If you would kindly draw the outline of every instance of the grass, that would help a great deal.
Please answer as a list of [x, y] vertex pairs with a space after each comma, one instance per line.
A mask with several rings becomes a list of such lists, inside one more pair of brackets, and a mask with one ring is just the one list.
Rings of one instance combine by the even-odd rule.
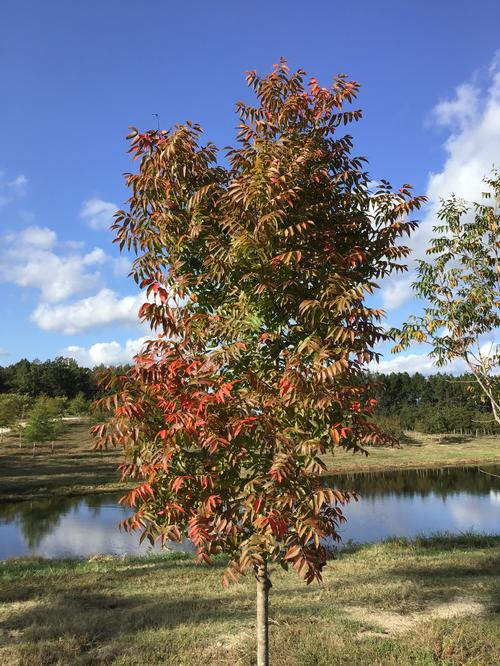
[[[102, 452], [92, 451], [88, 423], [84, 422], [70, 423], [62, 441], [56, 443], [53, 453], [49, 443], [37, 448], [35, 457], [32, 456], [32, 446], [24, 444], [19, 448], [17, 435], [6, 435], [0, 445], [0, 500], [17, 500], [59, 496], [79, 495], [100, 492], [118, 492], [128, 487], [120, 481], [116, 468], [120, 458], [120, 451], [113, 450]], [[483, 437], [424, 435], [412, 432], [401, 449], [371, 448], [369, 456], [355, 455], [341, 450], [333, 456], [325, 456], [325, 461], [332, 472], [358, 472], [410, 468], [455, 466], [494, 463], [500, 463], [500, 437]]]
[[324, 459], [329, 469], [339, 472], [349, 472], [378, 471], [417, 468], [431, 468], [474, 465], [479, 464], [500, 463], [500, 436], [483, 436], [475, 437], [464, 435], [432, 435], [410, 432], [400, 448], [376, 447], [369, 448], [369, 456], [354, 455], [342, 449], [334, 455], [327, 455]]
[[[399, 539], [373, 545], [353, 546], [343, 552], [327, 567], [324, 584], [307, 586], [294, 574], [273, 569], [271, 597], [271, 662], [273, 666], [398, 665], [463, 665], [492, 666], [500, 663], [500, 537], [465, 535], [457, 537], [440, 536], [412, 541]], [[83, 561], [65, 560], [19, 559], [0, 563], [0, 660], [10, 666], [87, 665], [144, 666], [164, 665], [193, 666], [202, 663], [224, 666], [249, 666], [254, 663], [254, 581], [250, 575], [225, 591], [220, 584], [224, 563], [220, 561], [212, 568], [197, 568], [187, 554], [138, 558], [98, 557]]]
[[34, 458], [32, 446], [24, 442], [20, 448], [17, 435], [7, 434], [0, 445], [0, 501], [86, 494], [98, 492], [115, 492], [126, 487], [119, 479], [117, 468], [121, 452], [113, 450], [102, 452], [92, 451], [88, 422], [84, 420], [79, 423], [69, 423], [61, 441], [56, 441], [53, 453], [49, 442], [37, 447]]

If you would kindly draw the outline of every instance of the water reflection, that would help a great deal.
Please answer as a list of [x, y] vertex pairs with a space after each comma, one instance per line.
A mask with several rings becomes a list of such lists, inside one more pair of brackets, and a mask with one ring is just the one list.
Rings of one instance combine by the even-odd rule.
[[[491, 489], [500, 491], [500, 465], [491, 465], [484, 468], [489, 474], [482, 473], [478, 467], [472, 467], [406, 470], [341, 474], [330, 477], [329, 481], [336, 487], [345, 489], [356, 490], [365, 498], [377, 496], [382, 497], [393, 494], [406, 497], [425, 497], [431, 494], [441, 497], [446, 497], [454, 493], [463, 493], [475, 495], [487, 495]], [[499, 474], [498, 478], [491, 474]]]
[[[412, 538], [418, 535], [444, 531], [454, 533], [470, 531], [490, 533], [500, 533], [500, 478], [483, 473], [476, 468], [447, 468], [436, 470], [404, 470], [392, 472], [337, 475], [328, 480], [334, 487], [359, 491], [362, 500], [348, 504], [344, 512], [348, 520], [341, 530], [343, 539], [358, 542], [376, 541], [393, 536], [401, 536]], [[500, 475], [500, 466], [487, 466], [486, 471]]]
[[[349, 522], [342, 528], [343, 539], [360, 542], [375, 541], [391, 536], [412, 536], [439, 531], [458, 532], [472, 530], [500, 534], [500, 478], [480, 473], [477, 468], [451, 468], [439, 470], [407, 470], [392, 472], [339, 475], [328, 479], [334, 487], [359, 491], [362, 499], [357, 503], [352, 503], [344, 510]], [[118, 495], [89, 495], [82, 497], [56, 498], [29, 502], [3, 503], [0, 507], [0, 558], [32, 554], [51, 557], [66, 556], [87, 556], [97, 553], [140, 554], [152, 549], [148, 544], [139, 544], [138, 535], [120, 532], [117, 526], [130, 513], [129, 509], [118, 504]], [[500, 466], [489, 466], [487, 471], [500, 475]], [[176, 549], [187, 549], [189, 544], [175, 544]]]
[[6, 503], [0, 506], [0, 525], [14, 525], [22, 532], [27, 548], [31, 551], [36, 551], [45, 537], [57, 530], [63, 517], [68, 515], [85, 513], [97, 522], [101, 521], [101, 510], [109, 506], [115, 514], [121, 512], [124, 516], [120, 520], [126, 517], [129, 512], [117, 504], [115, 497], [109, 497], [102, 495], [88, 495], [83, 497], [66, 497], [33, 501], [13, 502]]

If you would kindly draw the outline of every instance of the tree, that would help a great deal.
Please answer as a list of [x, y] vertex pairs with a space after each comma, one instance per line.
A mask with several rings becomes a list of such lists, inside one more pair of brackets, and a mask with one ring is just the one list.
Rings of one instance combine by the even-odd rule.
[[88, 414], [89, 409], [90, 405], [89, 400], [87, 400], [83, 392], [79, 392], [69, 403], [69, 409], [70, 413], [76, 416], [80, 416]]
[[26, 359], [22, 359], [15, 364], [9, 366], [10, 381], [9, 382], [11, 390], [21, 394], [26, 394], [31, 396], [35, 395], [33, 383], [32, 368], [34, 364]]
[[25, 437], [28, 442], [33, 443], [33, 456], [35, 455], [36, 445], [37, 443], [41, 444], [51, 440], [53, 450], [54, 441], [62, 434], [64, 425], [61, 417], [60, 404], [57, 400], [41, 396], [36, 402], [31, 411], [28, 418], [25, 429]]
[[392, 329], [391, 333], [397, 340], [393, 352], [404, 350], [414, 341], [428, 343], [438, 366], [443, 366], [457, 358], [465, 361], [484, 395], [491, 404], [494, 419], [500, 424], [500, 381], [496, 371], [500, 364], [500, 344], [482, 344], [484, 335], [499, 330], [500, 321], [500, 173], [495, 171], [485, 181], [489, 189], [483, 194], [484, 202], [469, 204], [454, 196], [442, 204], [438, 217], [442, 223], [433, 228], [436, 235], [431, 241], [427, 253], [433, 260], [419, 260], [417, 278], [412, 285], [417, 295], [428, 303], [422, 316], [412, 316], [402, 329]]
[[[19, 446], [21, 446], [22, 433], [24, 426], [24, 421], [25, 415], [31, 404], [31, 399], [26, 395], [11, 393], [0, 395], [0, 428], [8, 428], [19, 433]], [[0, 442], [3, 438], [3, 431], [0, 435]]]
[[132, 192], [128, 210], [116, 213], [116, 243], [138, 254], [131, 273], [149, 297], [138, 313], [159, 335], [144, 346], [130, 371], [103, 379], [108, 395], [97, 402], [97, 407], [112, 410], [111, 419], [93, 428], [98, 446], [118, 445], [124, 448], [123, 476], [141, 482], [127, 497], [136, 512], [126, 523], [129, 529], [143, 529], [142, 538], [179, 541], [185, 533], [196, 547], [199, 562], [210, 563], [213, 555], [223, 551], [230, 556], [225, 582], [251, 570], [257, 578], [258, 664], [268, 664], [268, 563], [291, 564], [308, 583], [319, 579], [342, 518], [342, 506], [353, 495], [329, 488], [322, 478], [325, 467], [320, 456], [341, 446], [359, 452], [365, 444], [392, 443], [373, 422], [372, 385], [362, 378], [367, 363], [377, 356], [372, 347], [387, 336], [380, 324], [384, 312], [368, 306], [365, 299], [383, 276], [406, 267], [400, 262], [410, 250], [396, 243], [416, 225], [405, 217], [420, 205], [423, 197], [412, 197], [409, 185], [395, 192], [386, 181], [373, 192], [363, 158], [351, 156], [352, 139], [339, 128], [361, 118], [361, 112], [350, 107], [359, 85], [338, 75], [329, 89], [320, 87], [314, 78], [305, 86], [302, 70], [291, 74], [283, 61], [264, 79], [250, 71], [246, 80], [257, 96], [257, 106], [237, 105], [240, 120], [237, 146], [226, 151], [227, 166], [218, 163], [214, 144], [199, 145], [201, 128], [190, 122], [167, 131], [131, 132], [131, 153], [140, 160], [138, 173], [126, 176]]
[[0, 442], [3, 442], [3, 428], [13, 428], [20, 417], [22, 410], [22, 403], [23, 401], [22, 396], [15, 394], [0, 394]]

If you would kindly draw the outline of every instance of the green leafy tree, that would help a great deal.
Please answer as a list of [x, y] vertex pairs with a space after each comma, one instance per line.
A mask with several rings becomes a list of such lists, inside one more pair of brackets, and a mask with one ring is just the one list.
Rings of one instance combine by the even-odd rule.
[[110, 420], [93, 428], [99, 446], [117, 445], [125, 448], [122, 476], [141, 481], [127, 498], [136, 511], [126, 525], [143, 530], [143, 538], [178, 541], [186, 534], [195, 545], [199, 561], [210, 563], [214, 553], [229, 553], [226, 581], [253, 570], [257, 581], [258, 666], [268, 663], [268, 563], [292, 566], [308, 582], [319, 580], [328, 555], [327, 545], [337, 541], [343, 505], [352, 495], [326, 486], [321, 455], [341, 447], [362, 452], [364, 445], [393, 442], [373, 423], [373, 390], [363, 371], [376, 354], [373, 347], [387, 336], [381, 324], [383, 312], [370, 307], [365, 300], [384, 276], [406, 267], [402, 261], [410, 250], [398, 241], [415, 227], [406, 217], [422, 203], [422, 197], [413, 197], [408, 185], [395, 192], [386, 181], [373, 192], [363, 158], [352, 156], [352, 137], [342, 134], [341, 127], [361, 118], [361, 111], [351, 107], [359, 86], [341, 75], [326, 89], [313, 78], [306, 84], [302, 70], [291, 74], [283, 61], [265, 78], [249, 71], [247, 81], [257, 97], [257, 106], [237, 104], [240, 119], [237, 146], [226, 151], [226, 161], [218, 163], [215, 145], [200, 146], [200, 127], [189, 122], [167, 131], [131, 132], [131, 151], [139, 161], [139, 172], [127, 177], [132, 192], [128, 210], [116, 213], [116, 243], [137, 253], [132, 273], [149, 297], [139, 313], [158, 332], [126, 373], [110, 375], [104, 383], [111, 394], [97, 404], [113, 411]]
[[70, 413], [76, 416], [80, 416], [88, 414], [90, 406], [90, 402], [83, 393], [84, 392], [80, 392], [69, 402], [68, 409]]
[[40, 396], [35, 403], [28, 417], [24, 431], [25, 439], [29, 442], [33, 444], [33, 454], [35, 456], [36, 444], [42, 444], [49, 441], [52, 443], [52, 449], [53, 451], [54, 442], [62, 433], [64, 429], [64, 425], [61, 414], [61, 405], [59, 401], [44, 396]]
[[3, 429], [9, 429], [14, 428], [22, 413], [23, 397], [17, 394], [0, 394], [0, 443], [3, 439]]
[[35, 365], [26, 359], [22, 359], [8, 368], [8, 382], [11, 390], [21, 394], [26, 394], [32, 396], [36, 394], [34, 385], [32, 368]]
[[62, 396], [72, 399], [81, 391], [88, 399], [95, 395], [96, 386], [92, 371], [87, 368], [79, 367], [74, 359], [58, 357], [53, 360], [41, 361], [29, 361], [25, 359], [2, 369], [1, 382], [6, 390], [27, 394], [33, 397], [44, 395], [52, 397]]
[[[25, 424], [25, 417], [31, 404], [31, 399], [28, 395], [10, 393], [0, 395], [0, 428], [8, 428], [19, 434], [19, 446], [21, 446], [22, 440], [22, 435]], [[3, 437], [3, 432], [0, 436], [0, 442]]]
[[426, 252], [432, 259], [419, 261], [417, 280], [412, 284], [416, 294], [427, 302], [423, 316], [413, 316], [399, 329], [392, 329], [391, 333], [398, 341], [392, 351], [398, 352], [408, 347], [413, 341], [428, 343], [438, 366], [443, 366], [457, 358], [465, 361], [485, 397], [490, 403], [494, 419], [500, 424], [500, 379], [496, 371], [500, 364], [500, 344], [482, 345], [484, 335], [495, 332], [500, 328], [500, 172], [495, 172], [485, 181], [489, 189], [483, 194], [484, 202], [469, 204], [455, 196], [444, 202], [438, 214], [441, 224], [434, 227], [435, 236]]

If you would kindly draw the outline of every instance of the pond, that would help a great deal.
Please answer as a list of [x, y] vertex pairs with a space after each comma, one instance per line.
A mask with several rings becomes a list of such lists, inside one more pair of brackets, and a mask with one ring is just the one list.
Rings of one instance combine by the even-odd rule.
[[[480, 472], [477, 467], [469, 468], [448, 468], [436, 470], [403, 470], [395, 472], [352, 474], [332, 477], [329, 483], [338, 488], [356, 490], [360, 493], [360, 501], [349, 503], [344, 512], [349, 521], [340, 528], [344, 542], [351, 540], [359, 543], [377, 541], [392, 536], [410, 537], [444, 531], [455, 533], [470, 531], [500, 534], [500, 478]], [[152, 549], [147, 543], [139, 545], [139, 534], [128, 534], [118, 529], [118, 523], [130, 514], [129, 509], [120, 505], [114, 495], [89, 495], [81, 497], [60, 498], [22, 502], [5, 503], [0, 506], [0, 559], [25, 555], [39, 555], [49, 557], [83, 557], [95, 554], [144, 554]], [[500, 465], [483, 468], [491, 473], [500, 475]], [[184, 550], [190, 549], [187, 544], [174, 544], [174, 548]]]

